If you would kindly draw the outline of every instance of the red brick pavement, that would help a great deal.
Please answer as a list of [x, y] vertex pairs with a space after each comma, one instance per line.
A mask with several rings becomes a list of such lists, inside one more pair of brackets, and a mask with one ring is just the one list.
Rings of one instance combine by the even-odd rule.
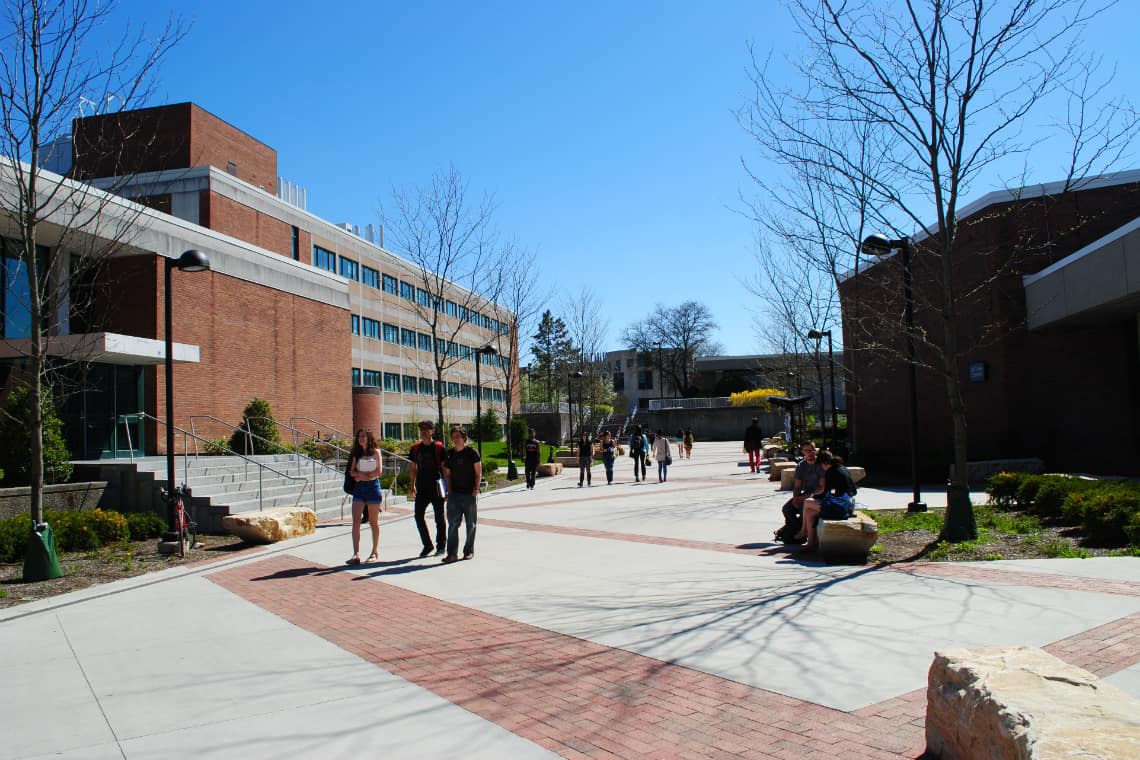
[[299, 626], [518, 735], [569, 758], [698, 757], [898, 759], [919, 757], [923, 749], [923, 692], [916, 692], [849, 714], [675, 665], [469, 609], [356, 575], [322, 567], [292, 556], [278, 556], [211, 574], [208, 579]]

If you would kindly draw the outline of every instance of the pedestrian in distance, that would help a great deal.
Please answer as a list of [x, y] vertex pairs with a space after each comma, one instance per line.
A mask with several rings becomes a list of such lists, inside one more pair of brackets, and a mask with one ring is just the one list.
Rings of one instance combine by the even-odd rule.
[[381, 471], [381, 454], [372, 432], [362, 429], [357, 431], [354, 443], [349, 455], [348, 472], [355, 482], [352, 497], [352, 533], [353, 555], [345, 564], [352, 565], [362, 564], [359, 556], [362, 522], [367, 519], [371, 528], [372, 548], [366, 562], [378, 561], [378, 552], [380, 533], [378, 520], [381, 503], [381, 493], [379, 485], [379, 479]]
[[668, 466], [672, 463], [671, 450], [668, 438], [662, 433], [664, 432], [658, 429], [653, 445], [653, 458], [657, 461], [659, 482], [667, 482], [667, 474]]
[[541, 457], [541, 444], [537, 439], [535, 429], [529, 429], [529, 437], [523, 446], [524, 454], [524, 466], [527, 490], [535, 487], [537, 472]]
[[608, 485], [613, 483], [614, 471], [614, 465], [616, 453], [616, 442], [610, 432], [606, 431], [603, 436], [600, 446], [602, 459], [605, 470]]
[[743, 448], [748, 456], [749, 465], [751, 473], [759, 472], [762, 457], [763, 437], [757, 418], [752, 418], [750, 426], [744, 431]]
[[[423, 547], [419, 557], [426, 557], [434, 551], [437, 556], [444, 555], [446, 547], [446, 525], [443, 494], [441, 489], [442, 469], [445, 452], [442, 442], [433, 440], [434, 424], [431, 420], [424, 420], [419, 423], [420, 440], [411, 446], [409, 456], [411, 461], [410, 468], [411, 494], [414, 504], [414, 519]], [[434, 546], [426, 521], [426, 507], [432, 505], [435, 527], [435, 541]]]
[[446, 500], [448, 527], [447, 553], [442, 562], [448, 565], [459, 560], [459, 527], [461, 522], [465, 524], [466, 535], [463, 551], [463, 559], [473, 559], [477, 519], [477, 499], [482, 478], [482, 462], [477, 450], [467, 445], [468, 435], [462, 427], [455, 427], [449, 432], [453, 446], [446, 454], [443, 466], [447, 494]]
[[646, 478], [646, 457], [648, 453], [649, 445], [647, 438], [644, 433], [641, 426], [636, 426], [630, 438], [629, 445], [630, 456], [634, 461], [635, 482], [639, 482]]
[[686, 428], [683, 436], [683, 440], [685, 459], [690, 460], [694, 441], [694, 436], [691, 429]]
[[584, 478], [587, 485], [592, 485], [591, 478], [591, 470], [594, 453], [593, 445], [587, 433], [581, 432], [577, 444], [577, 452], [579, 471], [579, 480], [578, 487], [582, 487]]

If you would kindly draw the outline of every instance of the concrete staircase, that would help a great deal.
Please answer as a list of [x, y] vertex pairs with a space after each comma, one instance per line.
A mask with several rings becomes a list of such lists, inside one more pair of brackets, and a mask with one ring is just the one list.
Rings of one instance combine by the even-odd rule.
[[[239, 457], [223, 456], [176, 457], [177, 481], [185, 479], [191, 493], [189, 509], [201, 532], [221, 532], [221, 518], [228, 514], [280, 507], [300, 506], [316, 510], [319, 520], [336, 519], [351, 512], [350, 497], [343, 492], [343, 464], [323, 466], [305, 458], [289, 454], [253, 456], [249, 459], [273, 469], [265, 469]], [[158, 490], [166, 485], [166, 460], [162, 457], [143, 457], [132, 463], [121, 460], [99, 462], [100, 479], [118, 483], [125, 503], [137, 502], [133, 507], [164, 512]], [[406, 501], [405, 497], [388, 493], [385, 501], [389, 505]]]

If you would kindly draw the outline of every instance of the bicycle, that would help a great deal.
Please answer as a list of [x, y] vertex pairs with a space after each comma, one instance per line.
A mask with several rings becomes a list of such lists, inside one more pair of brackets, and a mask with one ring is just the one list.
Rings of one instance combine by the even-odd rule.
[[161, 489], [162, 495], [172, 510], [174, 526], [175, 539], [178, 543], [178, 553], [180, 557], [185, 557], [186, 551], [195, 547], [197, 543], [196, 524], [185, 507], [185, 500], [188, 496], [188, 490], [184, 483], [174, 489], [173, 497], [165, 489]]

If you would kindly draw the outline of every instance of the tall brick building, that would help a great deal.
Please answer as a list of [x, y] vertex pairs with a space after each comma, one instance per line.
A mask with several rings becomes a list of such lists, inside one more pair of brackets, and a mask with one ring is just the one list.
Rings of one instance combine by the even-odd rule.
[[[1058, 183], [992, 193], [960, 210], [958, 240], [953, 253], [953, 287], [960, 297], [957, 319], [961, 352], [958, 365], [968, 417], [969, 460], [1039, 456], [1051, 469], [1120, 474], [1140, 473], [1140, 212], [1140, 170], [1097, 177], [1068, 190]], [[903, 314], [899, 257], [895, 255], [846, 278], [838, 287], [844, 315], [844, 345], [856, 456], [870, 466], [902, 473], [909, 469], [909, 411], [906, 401], [906, 363], [899, 317]], [[919, 448], [925, 478], [946, 478], [952, 455], [952, 433], [945, 380], [926, 366], [937, 366], [938, 356], [918, 347]], [[942, 335], [934, 256], [925, 255], [921, 237], [912, 244], [916, 328], [936, 338]]]
[[[195, 430], [210, 437], [228, 436], [228, 430], [203, 415], [238, 423], [244, 406], [255, 396], [268, 400], [279, 420], [303, 417], [346, 432], [361, 426], [394, 438], [415, 436], [415, 420], [435, 416], [433, 347], [427, 327], [414, 306], [427, 298], [419, 268], [368, 240], [278, 197], [277, 152], [195, 105], [188, 103], [78, 119], [72, 125], [73, 161], [66, 184], [104, 189], [83, 191], [98, 219], [121, 216], [122, 225], [103, 224], [107, 230], [130, 226], [94, 289], [91, 307], [57, 325], [56, 353], [83, 357], [83, 373], [73, 369], [63, 412], [73, 455], [92, 459], [127, 450], [121, 415], [142, 410], [164, 418], [163, 351], [164, 261], [194, 247], [208, 253], [212, 266], [208, 273], [173, 273], [176, 405], [173, 419], [181, 427], [196, 415]], [[450, 421], [469, 422], [474, 416], [474, 349], [506, 335], [505, 310], [456, 287], [456, 296], [437, 305], [443, 319], [462, 322], [461, 342], [438, 349], [452, 352], [458, 363], [448, 374], [446, 416]], [[513, 349], [506, 358], [484, 355], [484, 407], [505, 404], [504, 371], [518, 371]], [[16, 341], [0, 353], [0, 385], [19, 362], [21, 320], [6, 318], [3, 338]], [[164, 432], [152, 423], [132, 425], [131, 448], [148, 453], [163, 452]], [[62, 235], [69, 221], [61, 218], [59, 246], [69, 245]], [[41, 227], [50, 243], [52, 225]]]

